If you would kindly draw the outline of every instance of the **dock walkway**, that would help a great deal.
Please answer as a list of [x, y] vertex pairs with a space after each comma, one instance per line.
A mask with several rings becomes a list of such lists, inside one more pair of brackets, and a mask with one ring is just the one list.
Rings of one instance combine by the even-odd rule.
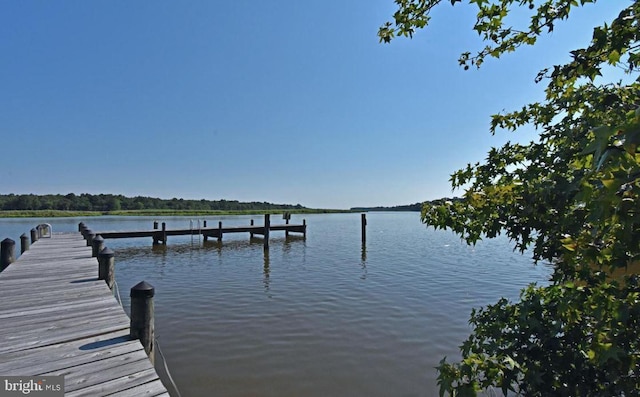
[[104, 281], [97, 279], [98, 264], [80, 233], [61, 233], [37, 241], [12, 264], [0, 274], [0, 376], [65, 376], [65, 396], [170, 396], [138, 340], [129, 340], [130, 320]]

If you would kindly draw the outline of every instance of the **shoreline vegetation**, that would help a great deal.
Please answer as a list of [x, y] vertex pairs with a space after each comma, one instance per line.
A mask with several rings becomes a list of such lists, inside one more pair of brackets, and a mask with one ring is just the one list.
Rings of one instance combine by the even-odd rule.
[[338, 209], [318, 209], [306, 208], [298, 210], [280, 210], [276, 209], [268, 210], [195, 210], [191, 211], [187, 210], [142, 210], [120, 211], [74, 211], [52, 210], [0, 210], [0, 218], [43, 218], [66, 217], [83, 217], [106, 216], [204, 216], [227, 215], [253, 215], [270, 214], [286, 212], [294, 214], [353, 213], [357, 211]]
[[71, 193], [66, 195], [56, 194], [41, 195], [29, 194], [6, 194], [0, 195], [0, 218], [37, 217], [70, 217], [105, 216], [185, 216], [208, 215], [234, 215], [261, 214], [283, 212], [302, 214], [307, 213], [348, 213], [354, 211], [342, 209], [320, 209], [303, 207], [302, 205], [276, 204], [265, 202], [241, 202], [234, 200], [188, 200], [175, 198], [167, 199], [140, 196], [132, 197], [126, 197], [122, 195], [104, 194], [93, 195], [84, 193], [79, 195]]
[[[56, 194], [41, 195], [29, 194], [0, 194], [0, 218], [22, 218], [29, 217], [40, 218], [63, 217], [116, 216], [201, 216], [262, 214], [284, 212], [295, 214], [350, 213], [361, 212], [396, 211], [411, 211], [420, 212], [424, 203], [419, 202], [414, 204], [394, 206], [354, 207], [347, 209], [332, 209], [308, 208], [298, 204], [276, 204], [265, 202], [241, 202], [234, 200], [188, 200], [175, 198], [165, 199], [139, 196], [133, 197], [126, 197], [121, 195], [105, 194], [94, 195], [85, 193], [78, 195], [71, 193], [66, 195]], [[425, 202], [432, 204], [440, 204], [446, 201], [457, 201], [461, 199], [457, 198], [446, 198]]]
[[350, 211], [355, 212], [371, 212], [382, 211], [387, 212], [391, 211], [408, 212], [421, 212], [424, 204], [437, 205], [443, 204], [447, 202], [455, 202], [460, 201], [463, 199], [458, 197], [451, 198], [443, 198], [430, 201], [420, 202], [414, 204], [394, 206], [387, 206], [365, 207], [354, 207], [350, 208]]

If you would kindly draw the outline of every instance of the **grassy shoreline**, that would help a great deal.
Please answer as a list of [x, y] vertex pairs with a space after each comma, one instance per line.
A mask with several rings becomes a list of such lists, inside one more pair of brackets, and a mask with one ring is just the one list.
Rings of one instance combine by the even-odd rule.
[[269, 214], [276, 214], [286, 212], [293, 214], [312, 214], [335, 213], [350, 213], [358, 211], [331, 209], [299, 209], [293, 210], [274, 209], [270, 210], [172, 210], [151, 210], [109, 211], [102, 212], [98, 211], [71, 211], [49, 210], [14, 210], [0, 211], [0, 218], [46, 218], [69, 217], [120, 216], [195, 216], [218, 215], [230, 215]]

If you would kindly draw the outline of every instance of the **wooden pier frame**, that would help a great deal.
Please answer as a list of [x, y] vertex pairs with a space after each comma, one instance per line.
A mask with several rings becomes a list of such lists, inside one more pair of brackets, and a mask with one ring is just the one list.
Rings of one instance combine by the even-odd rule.
[[90, 232], [96, 235], [100, 235], [103, 239], [135, 238], [152, 237], [154, 245], [161, 244], [166, 245], [168, 236], [188, 235], [201, 234], [205, 242], [210, 238], [215, 238], [221, 243], [224, 234], [229, 233], [249, 233], [251, 239], [257, 235], [263, 237], [265, 250], [269, 248], [269, 237], [271, 231], [285, 231], [287, 237], [291, 233], [297, 233], [302, 234], [303, 238], [306, 238], [306, 233], [307, 225], [304, 219], [302, 224], [290, 224], [287, 219], [287, 224], [271, 224], [270, 218], [270, 214], [265, 214], [265, 222], [262, 226], [254, 224], [253, 218], [249, 226], [234, 226], [224, 227], [221, 221], [214, 227], [207, 227], [205, 222], [204, 227], [197, 229], [190, 228], [178, 229], [167, 229], [166, 223], [162, 221], [162, 230], [157, 230], [157, 222], [154, 222], [154, 229], [147, 230], [125, 231], [102, 231]]

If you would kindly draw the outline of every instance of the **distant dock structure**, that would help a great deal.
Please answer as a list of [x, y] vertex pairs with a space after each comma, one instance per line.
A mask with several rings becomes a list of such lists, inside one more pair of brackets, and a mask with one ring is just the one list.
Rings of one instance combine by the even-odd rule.
[[153, 228], [146, 230], [124, 231], [91, 231], [82, 221], [79, 225], [79, 230], [90, 242], [99, 235], [103, 240], [110, 239], [133, 238], [151, 237], [154, 245], [159, 244], [167, 245], [168, 236], [191, 235], [202, 235], [205, 242], [210, 238], [215, 238], [219, 241], [222, 241], [224, 234], [233, 233], [249, 233], [251, 239], [257, 235], [262, 236], [265, 251], [269, 246], [269, 237], [271, 231], [284, 231], [287, 238], [291, 232], [301, 234], [304, 239], [306, 238], [307, 221], [303, 219], [302, 224], [290, 224], [290, 214], [285, 213], [283, 217], [285, 224], [271, 224], [270, 214], [264, 214], [264, 225], [255, 225], [253, 219], [248, 226], [223, 226], [221, 220], [215, 227], [209, 227], [206, 220], [201, 227], [199, 223], [195, 228], [192, 223], [191, 228], [172, 229], [168, 229], [165, 221], [160, 225], [157, 221], [153, 223]]

